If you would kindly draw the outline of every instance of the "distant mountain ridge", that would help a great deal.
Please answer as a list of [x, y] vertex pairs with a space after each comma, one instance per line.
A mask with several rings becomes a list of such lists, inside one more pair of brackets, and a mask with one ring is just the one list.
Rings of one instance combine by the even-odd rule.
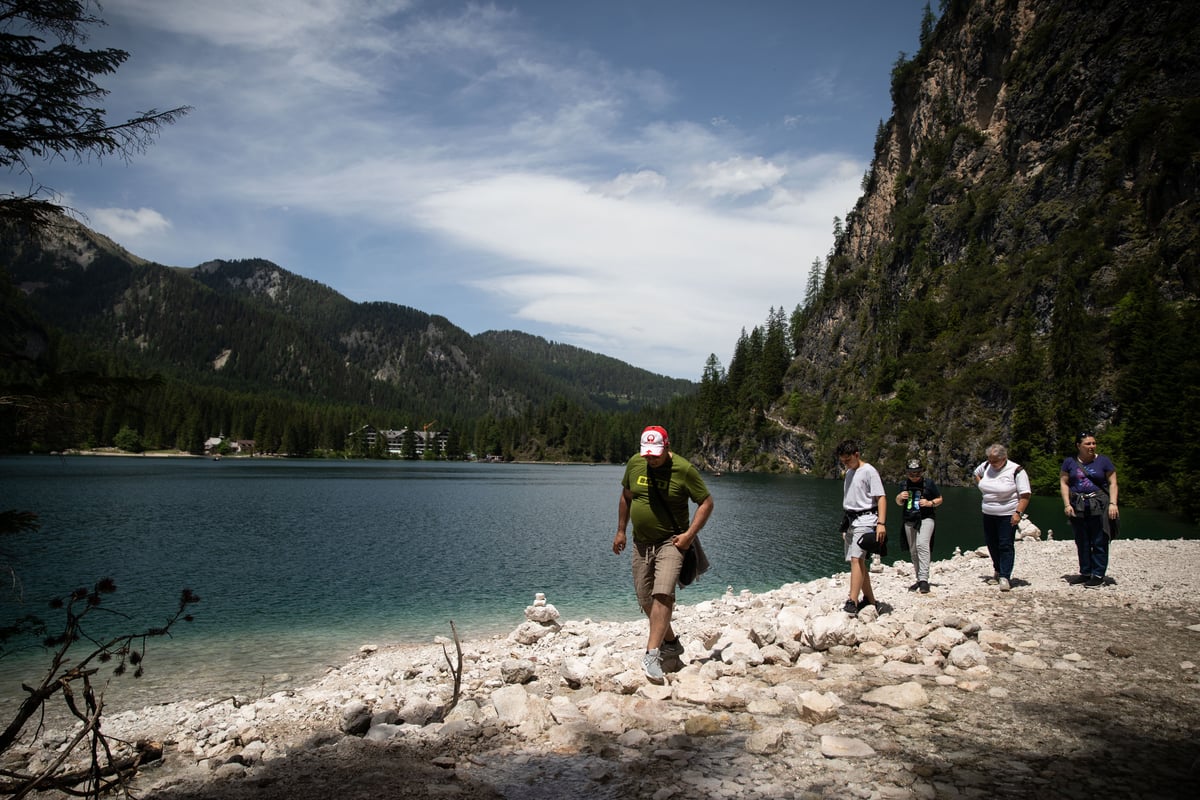
[[605, 356], [516, 331], [491, 331], [473, 336], [445, 318], [389, 302], [355, 303], [329, 287], [261, 259], [207, 261], [194, 268], [167, 267], [146, 261], [78, 222], [64, 219], [42, 242], [0, 242], [0, 265], [44, 322], [99, 349], [111, 351], [141, 368], [177, 378], [240, 391], [268, 390], [307, 399], [398, 408], [422, 418], [513, 416], [557, 396], [596, 412], [661, 405], [695, 390], [693, 382], [657, 375]]

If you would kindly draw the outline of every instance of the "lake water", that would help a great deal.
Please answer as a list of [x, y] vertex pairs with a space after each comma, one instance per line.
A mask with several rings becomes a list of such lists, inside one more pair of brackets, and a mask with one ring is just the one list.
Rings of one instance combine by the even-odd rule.
[[[109, 707], [276, 689], [281, 673], [301, 684], [351, 657], [362, 643], [429, 642], [435, 635], [449, 635], [451, 619], [464, 640], [509, 632], [522, 622], [524, 609], [542, 591], [566, 619], [634, 619], [639, 615], [630, 583], [628, 550], [620, 559], [611, 552], [622, 466], [190, 459], [31, 457], [0, 458], [0, 507], [38, 513], [42, 529], [0, 541], [0, 566], [10, 567], [17, 582], [1, 599], [4, 622], [29, 612], [58, 623], [62, 613], [49, 611], [47, 600], [111, 576], [120, 588], [103, 606], [128, 615], [117, 631], [160, 625], [175, 609], [181, 589], [188, 587], [201, 597], [191, 624], [180, 624], [171, 639], [150, 639], [144, 679], [121, 678], [108, 689]], [[728, 586], [758, 592], [845, 571], [839, 535], [841, 482], [788, 475], [732, 475], [708, 479], [716, 510], [702, 536], [714, 569], [679, 595], [679, 602], [690, 604], [720, 596]], [[934, 559], [981, 545], [978, 491], [949, 488], [938, 519]], [[21, 698], [20, 682], [34, 680], [49, 661], [37, 648], [0, 658], [0, 711]], [[1197, 527], [1151, 512], [1123, 509], [1122, 534], [1129, 538], [1198, 538]], [[1037, 497], [1030, 510], [1033, 520], [1062, 539], [1068, 530], [1056, 497]], [[891, 562], [904, 557], [897, 544], [899, 509], [893, 505]]]

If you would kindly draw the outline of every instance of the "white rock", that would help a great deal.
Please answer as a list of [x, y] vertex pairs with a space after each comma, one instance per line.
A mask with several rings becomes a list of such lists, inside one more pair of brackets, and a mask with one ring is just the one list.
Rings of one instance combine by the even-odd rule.
[[213, 773], [214, 777], [219, 780], [235, 779], [244, 777], [246, 773], [246, 766], [235, 762], [228, 762], [216, 768]]
[[913, 681], [902, 684], [880, 687], [863, 694], [862, 702], [872, 705], [884, 705], [899, 710], [913, 709], [923, 707], [929, 703], [929, 697], [920, 683]]
[[557, 632], [560, 627], [554, 623], [543, 623], [527, 620], [510, 634], [510, 639], [522, 645], [533, 645], [545, 637]]
[[567, 685], [574, 689], [578, 689], [590, 680], [590, 664], [587, 659], [580, 657], [566, 657], [560, 664], [559, 674]]
[[777, 613], [775, 621], [778, 639], [788, 639], [798, 642], [804, 636], [807, 626], [807, 609], [799, 606], [786, 606]]
[[858, 739], [836, 735], [822, 735], [820, 741], [821, 754], [827, 758], [867, 758], [875, 755], [876, 751], [866, 743]]
[[973, 640], [968, 640], [954, 647], [947, 656], [949, 662], [960, 669], [966, 669], [987, 663], [987, 657], [977, 641]]
[[859, 641], [854, 629], [852, 620], [843, 613], [837, 612], [816, 617], [809, 620], [808, 638], [812, 647], [816, 650], [825, 650], [838, 645], [854, 646]]
[[241, 754], [243, 761], [248, 764], [252, 764], [261, 760], [263, 755], [267, 748], [266, 743], [261, 740], [257, 740], [248, 744], [242, 749]]
[[805, 691], [797, 698], [797, 707], [801, 720], [813, 724], [819, 724], [833, 720], [837, 717], [839, 708], [844, 704], [833, 692], [820, 693], [815, 691]]
[[1016, 535], [1016, 540], [1038, 540], [1041, 536], [1041, 530], [1026, 516], [1021, 518], [1018, 524]]
[[441, 711], [441, 704], [433, 702], [425, 697], [414, 696], [408, 698], [397, 712], [399, 718], [408, 724], [425, 725]]
[[371, 726], [364, 738], [370, 741], [381, 742], [387, 741], [401, 734], [404, 730], [406, 726], [394, 724], [381, 723]]
[[639, 729], [629, 729], [617, 738], [617, 742], [624, 747], [633, 748], [639, 748], [649, 742], [651, 737], [648, 733]]
[[536, 666], [532, 661], [525, 659], [510, 659], [503, 660], [500, 666], [501, 680], [507, 684], [524, 684], [533, 680], [536, 675]]
[[817, 652], [800, 655], [796, 660], [794, 664], [794, 668], [800, 671], [807, 672], [813, 677], [818, 677], [825, 667], [828, 658], [822, 653]]
[[989, 650], [997, 652], [1005, 652], [1014, 650], [1015, 646], [1011, 638], [1007, 635], [1001, 632], [986, 630], [982, 630], [976, 637], [981, 646]]
[[783, 729], [777, 726], [772, 726], [753, 732], [746, 740], [745, 749], [751, 753], [764, 755], [776, 753], [781, 749], [785, 736]]
[[933, 650], [937, 650], [948, 655], [952, 649], [966, 641], [966, 637], [959, 629], [948, 627], [941, 627], [936, 629], [923, 638], [922, 643], [927, 647]]
[[680, 673], [680, 677], [673, 683], [673, 697], [677, 700], [698, 705], [710, 705], [716, 696], [712, 681], [703, 677], [697, 673], [688, 674]]
[[491, 700], [500, 721], [510, 726], [520, 725], [525, 719], [528, 711], [530, 696], [522, 685], [508, 685], [494, 691], [491, 695]]
[[933, 678], [941, 674], [942, 670], [936, 665], [901, 662], [887, 662], [879, 671], [887, 677], [898, 678], [928, 677]]
[[782, 647], [776, 644], [771, 644], [760, 649], [760, 655], [763, 663], [781, 665], [787, 664], [791, 663], [792, 656]]
[[760, 649], [750, 641], [732, 642], [720, 650], [720, 659], [727, 664], [741, 663], [751, 666], [756, 666], [762, 664], [764, 660]]
[[1026, 669], [1043, 670], [1048, 669], [1049, 665], [1042, 659], [1030, 654], [1020, 652], [1013, 655], [1011, 662], [1014, 666], [1018, 666]]
[[525, 609], [525, 615], [527, 620], [539, 623], [551, 623], [557, 621], [560, 615], [555, 606], [548, 604], [530, 606]]
[[619, 696], [608, 693], [601, 693], [593, 698], [583, 710], [589, 723], [603, 733], [610, 735], [619, 735], [625, 731], [626, 727], [621, 700]]

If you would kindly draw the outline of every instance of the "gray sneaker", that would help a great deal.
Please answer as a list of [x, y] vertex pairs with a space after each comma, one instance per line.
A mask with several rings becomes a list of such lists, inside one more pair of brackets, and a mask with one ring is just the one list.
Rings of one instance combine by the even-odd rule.
[[659, 649], [655, 649], [646, 652], [642, 661], [642, 666], [647, 678], [652, 682], [660, 684], [664, 682], [665, 678], [661, 665], [661, 658]]
[[673, 657], [677, 658], [684, 655], [685, 649], [681, 641], [677, 638], [674, 642], [664, 641], [659, 648], [661, 656], [664, 658]]
[[999, 585], [999, 590], [1002, 592], [1006, 592], [1010, 591], [1010, 583], [1009, 579], [1001, 577], [998, 581]]

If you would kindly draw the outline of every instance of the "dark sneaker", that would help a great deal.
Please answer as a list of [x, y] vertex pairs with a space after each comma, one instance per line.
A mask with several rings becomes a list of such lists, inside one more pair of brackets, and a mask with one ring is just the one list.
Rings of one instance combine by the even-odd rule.
[[663, 641], [659, 649], [660, 653], [663, 658], [672, 657], [678, 658], [684, 654], [685, 649], [678, 637], [675, 641]]
[[660, 651], [656, 649], [645, 653], [642, 664], [646, 676], [651, 682], [660, 684], [664, 682], [665, 678], [661, 665]]
[[1075, 575], [1067, 578], [1067, 583], [1070, 585], [1074, 585], [1085, 584], [1089, 580], [1090, 576], [1079, 574], [1081, 575]]
[[908, 587], [908, 591], [912, 592], [917, 591], [920, 587], [923, 582], [919, 581], [914, 583]]
[[845, 603], [843, 609], [844, 612], [853, 616], [857, 614], [859, 606], [854, 600], [848, 600]]
[[930, 587], [928, 581], [919, 581], [919, 593], [926, 594], [930, 592]]
[[1100, 576], [1091, 576], [1083, 585], [1087, 588], [1097, 588], [1103, 586], [1105, 582], [1104, 578]]
[[865, 598], [857, 604], [857, 611], [861, 611], [865, 608], [869, 606], [875, 606], [877, 612], [879, 612], [879, 607], [877, 601], [867, 601]]

